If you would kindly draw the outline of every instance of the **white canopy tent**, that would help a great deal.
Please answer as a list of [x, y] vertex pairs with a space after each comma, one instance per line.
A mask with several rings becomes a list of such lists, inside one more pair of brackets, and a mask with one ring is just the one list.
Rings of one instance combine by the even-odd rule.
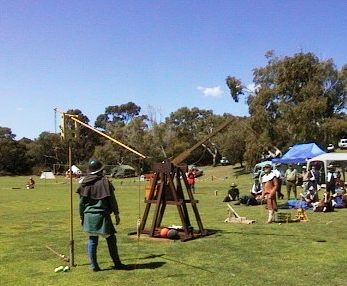
[[49, 171], [45, 171], [41, 173], [40, 179], [55, 179], [55, 177], [53, 173]]
[[329, 164], [332, 164], [337, 167], [341, 167], [342, 171], [343, 180], [346, 182], [345, 174], [347, 165], [347, 153], [326, 153], [317, 156], [308, 160], [307, 163], [307, 168], [309, 168], [312, 163], [318, 161], [322, 162], [324, 165], [324, 170], [325, 176], [327, 173], [327, 168]]

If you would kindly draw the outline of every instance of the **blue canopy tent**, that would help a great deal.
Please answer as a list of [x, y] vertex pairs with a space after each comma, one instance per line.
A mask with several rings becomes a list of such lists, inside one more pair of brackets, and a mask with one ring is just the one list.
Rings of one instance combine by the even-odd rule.
[[314, 143], [307, 143], [303, 144], [297, 144], [295, 145], [290, 149], [280, 158], [276, 158], [272, 159], [273, 164], [274, 163], [305, 163], [307, 160], [322, 154], [326, 153], [321, 149]]

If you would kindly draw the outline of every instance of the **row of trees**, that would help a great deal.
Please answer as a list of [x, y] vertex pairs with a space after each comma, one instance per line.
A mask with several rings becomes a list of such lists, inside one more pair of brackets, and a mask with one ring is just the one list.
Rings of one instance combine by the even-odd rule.
[[[277, 149], [285, 150], [293, 144], [305, 142], [316, 142], [324, 148], [328, 144], [347, 136], [346, 102], [347, 94], [347, 65], [338, 70], [332, 60], [320, 60], [312, 53], [300, 53], [283, 58], [277, 57], [272, 51], [266, 54], [268, 61], [267, 66], [254, 69], [253, 74], [254, 90], [248, 90], [242, 82], [235, 77], [229, 75], [225, 81], [236, 104], [243, 96], [249, 107], [249, 117], [236, 117], [230, 114], [217, 115], [210, 110], [183, 107], [172, 113], [162, 122], [157, 122], [155, 114], [141, 114], [141, 107], [132, 102], [106, 107], [105, 112], [97, 117], [94, 126], [100, 130], [144, 154], [149, 157], [144, 162], [140, 162], [137, 156], [84, 127], [76, 129], [74, 122], [66, 120], [66, 136], [69, 140], [61, 140], [59, 134], [43, 132], [34, 140], [23, 138], [17, 141], [10, 128], [0, 126], [0, 174], [14, 174], [35, 172], [50, 167], [54, 164], [67, 164], [68, 141], [71, 143], [74, 164], [84, 164], [91, 158], [97, 158], [110, 165], [125, 163], [149, 168], [153, 162], [176, 156], [200, 140], [229, 117], [234, 118], [229, 126], [193, 153], [186, 163], [211, 164], [212, 159], [222, 155], [228, 158], [231, 163], [244, 162], [251, 165], [260, 160], [263, 153]], [[88, 117], [77, 109], [66, 112], [75, 115], [83, 122], [90, 124]]]

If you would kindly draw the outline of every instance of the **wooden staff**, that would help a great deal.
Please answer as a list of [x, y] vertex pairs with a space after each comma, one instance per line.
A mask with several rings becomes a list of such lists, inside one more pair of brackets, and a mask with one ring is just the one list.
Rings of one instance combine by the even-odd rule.
[[71, 267], [75, 266], [74, 259], [74, 244], [73, 225], [73, 184], [72, 179], [73, 181], [72, 174], [72, 154], [71, 141], [69, 141], [69, 158], [70, 178], [70, 258], [71, 258], [69, 262], [70, 262], [70, 267]]
[[61, 259], [68, 262], [70, 261], [70, 259], [67, 255], [66, 257], [65, 255], [58, 252], [53, 249], [47, 245], [46, 244], [46, 248], [56, 255]]

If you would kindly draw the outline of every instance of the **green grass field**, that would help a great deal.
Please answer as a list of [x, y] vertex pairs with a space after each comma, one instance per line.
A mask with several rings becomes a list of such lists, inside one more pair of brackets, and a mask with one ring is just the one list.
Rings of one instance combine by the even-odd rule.
[[[77, 208], [78, 197], [74, 194], [74, 231], [76, 267], [65, 273], [55, 273], [54, 268], [67, 264], [60, 260], [46, 248], [46, 244], [64, 254], [69, 254], [70, 227], [69, 196], [69, 182], [63, 178], [45, 181], [36, 178], [37, 186], [33, 191], [23, 188], [28, 177], [0, 177], [0, 285], [213, 285], [347, 285], [344, 270], [347, 257], [347, 237], [346, 226], [347, 209], [338, 210], [332, 213], [315, 213], [307, 211], [309, 222], [299, 223], [266, 224], [267, 213], [263, 206], [235, 206], [235, 210], [242, 216], [256, 220], [255, 225], [231, 224], [223, 222], [228, 215], [226, 206], [222, 201], [231, 182], [237, 183], [242, 194], [247, 194], [252, 183], [251, 176], [231, 166], [214, 168], [210, 167], [204, 169], [205, 175], [198, 180], [196, 197], [199, 201], [198, 207], [204, 227], [217, 231], [214, 235], [186, 242], [167, 240], [134, 239], [127, 234], [135, 230], [138, 218], [142, 215], [145, 205], [143, 201], [145, 183], [133, 179], [113, 180], [121, 213], [121, 223], [117, 228], [118, 246], [123, 263], [135, 265], [136, 269], [129, 271], [107, 270], [95, 273], [90, 270], [86, 253], [86, 235], [80, 230]], [[98, 250], [98, 256], [101, 268], [111, 267], [112, 263], [109, 257], [105, 240], [101, 239]], [[176, 208], [168, 205], [162, 225], [181, 224]], [[190, 211], [193, 226], [196, 227], [194, 216]], [[296, 211], [285, 210], [294, 216]]]

